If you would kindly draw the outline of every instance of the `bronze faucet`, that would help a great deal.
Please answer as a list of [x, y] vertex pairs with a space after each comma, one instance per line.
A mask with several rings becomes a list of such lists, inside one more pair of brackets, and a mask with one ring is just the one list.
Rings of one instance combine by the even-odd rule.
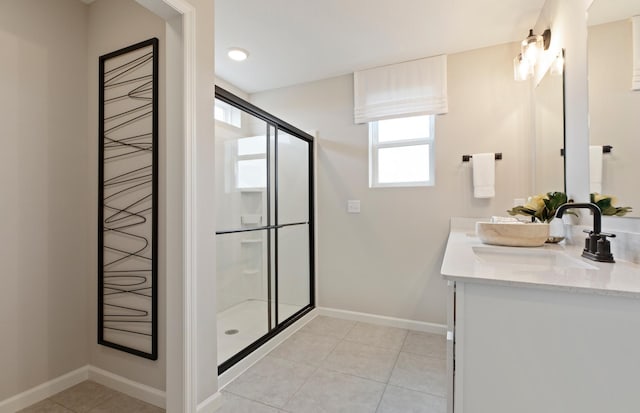
[[561, 218], [566, 210], [576, 208], [591, 209], [593, 216], [593, 231], [583, 231], [589, 234], [585, 241], [585, 246], [583, 250], [582, 256], [591, 260], [602, 262], [615, 262], [610, 251], [610, 242], [607, 237], [615, 238], [615, 234], [601, 233], [601, 210], [595, 203], [566, 203], [558, 207], [556, 214], [556, 218]]

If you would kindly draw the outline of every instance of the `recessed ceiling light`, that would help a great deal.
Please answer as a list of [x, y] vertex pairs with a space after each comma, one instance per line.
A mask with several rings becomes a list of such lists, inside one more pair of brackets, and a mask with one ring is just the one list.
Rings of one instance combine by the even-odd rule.
[[246, 60], [249, 54], [246, 50], [239, 48], [230, 48], [228, 51], [228, 57], [233, 60], [238, 61], [242, 61]]

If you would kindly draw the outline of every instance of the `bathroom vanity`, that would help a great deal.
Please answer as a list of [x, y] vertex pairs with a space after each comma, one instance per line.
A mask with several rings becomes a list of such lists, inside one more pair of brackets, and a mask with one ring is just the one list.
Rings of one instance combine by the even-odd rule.
[[449, 286], [448, 319], [449, 413], [539, 413], [640, 412], [640, 265], [627, 262], [601, 263], [581, 258], [582, 238], [575, 237], [575, 245], [554, 244], [535, 248], [501, 247], [482, 244], [475, 236], [475, 219], [452, 218], [449, 238], [441, 271]]

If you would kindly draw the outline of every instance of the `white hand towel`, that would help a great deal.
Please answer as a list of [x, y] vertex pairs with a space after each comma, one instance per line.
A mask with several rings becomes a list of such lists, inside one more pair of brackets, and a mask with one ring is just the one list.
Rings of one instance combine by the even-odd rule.
[[479, 198], [493, 198], [495, 195], [495, 153], [481, 153], [472, 155], [473, 176], [474, 192], [474, 197]]
[[602, 180], [603, 158], [603, 146], [593, 146], [593, 145], [589, 147], [590, 173], [590, 193], [602, 193]]

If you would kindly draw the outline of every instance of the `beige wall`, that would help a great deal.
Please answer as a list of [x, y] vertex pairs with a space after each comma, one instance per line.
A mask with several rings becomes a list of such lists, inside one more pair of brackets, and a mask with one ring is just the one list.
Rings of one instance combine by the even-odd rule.
[[0, 128], [0, 187], [2, 191], [0, 206], [0, 257], [2, 286], [0, 290], [0, 324], [2, 328], [0, 343], [0, 400], [85, 365], [87, 358], [87, 226], [89, 209], [86, 190], [87, 114], [86, 6], [77, 0], [44, 1], [30, 0], [5, 0], [0, 3]]
[[[530, 176], [530, 132], [529, 85], [523, 82], [514, 82], [511, 63], [518, 50], [518, 44], [507, 44], [448, 56], [449, 113], [436, 119], [436, 186], [424, 188], [387, 188], [369, 189], [368, 184], [368, 126], [353, 124], [353, 89], [351, 75], [251, 95], [251, 102], [302, 129], [318, 131], [318, 204], [317, 213], [319, 246], [318, 305], [335, 308], [436, 323], [445, 323], [445, 284], [439, 273], [451, 216], [471, 216], [504, 215], [515, 198], [529, 194]], [[503, 152], [504, 159], [496, 163], [496, 197], [492, 199], [474, 199], [472, 192], [471, 164], [461, 162], [461, 155], [480, 152]], [[349, 199], [361, 199], [362, 214], [346, 214], [346, 204]]]
[[640, 153], [640, 141], [637, 136], [640, 125], [640, 92], [631, 90], [630, 86], [633, 66], [631, 21], [627, 20], [589, 27], [589, 95], [590, 117], [590, 141], [592, 145], [613, 145], [612, 153], [604, 155], [602, 193], [618, 196], [620, 206], [630, 206], [635, 207], [633, 212], [626, 216], [640, 217], [640, 193], [637, 189], [637, 180], [640, 170], [637, 157]]
[[[0, 2], [0, 49], [3, 53], [0, 68], [0, 134], [4, 146], [0, 154], [0, 177], [5, 196], [0, 204], [0, 260], [3, 266], [0, 293], [0, 324], [3, 328], [0, 353], [0, 401], [80, 367], [90, 364], [158, 389], [165, 389], [165, 326], [170, 323], [173, 332], [171, 344], [171, 396], [168, 400], [171, 411], [182, 411], [184, 362], [183, 331], [183, 215], [184, 189], [182, 103], [182, 23], [176, 14], [167, 24], [132, 0], [98, 0], [88, 6], [77, 0], [8, 0]], [[154, 362], [96, 345], [97, 151], [97, 56], [153, 36], [160, 37], [160, 117], [160, 209], [160, 360]], [[217, 392], [215, 304], [215, 276], [213, 234], [213, 118], [213, 2], [209, 0], [188, 0], [195, 10], [195, 66], [191, 79], [197, 87], [193, 103], [197, 121], [192, 125], [197, 135], [192, 154], [198, 159], [195, 213], [201, 232], [196, 233], [198, 253], [196, 280], [199, 286], [197, 344], [197, 394], [191, 396], [203, 400]], [[164, 69], [173, 73], [167, 89], [171, 95], [171, 139], [165, 139]], [[165, 67], [163, 40], [166, 27], [174, 59]], [[165, 302], [172, 301], [171, 321], [167, 321]], [[171, 272], [171, 288], [165, 288], [168, 268]], [[163, 4], [148, 2], [154, 8]], [[158, 12], [169, 11], [165, 5]]]
[[[86, 154], [89, 160], [87, 179], [84, 184], [89, 194], [88, 219], [89, 247], [88, 288], [85, 293], [88, 297], [89, 330], [88, 334], [90, 350], [89, 363], [95, 366], [160, 390], [165, 390], [165, 314], [166, 304], [165, 300], [159, 300], [159, 357], [157, 361], [148, 360], [97, 344], [97, 277], [96, 273], [97, 263], [97, 208], [98, 138], [97, 134], [98, 126], [98, 60], [99, 56], [153, 37], [159, 38], [159, 66], [164, 69], [164, 41], [165, 21], [132, 0], [97, 0], [88, 7], [88, 92], [89, 96], [88, 133], [89, 148]], [[159, 114], [160, 120], [159, 140], [161, 149], [166, 146], [165, 117], [165, 73], [159, 70]], [[158, 292], [163, 293], [166, 280], [166, 265], [159, 265]], [[164, 224], [161, 220], [159, 227], [162, 235], [165, 231]], [[164, 169], [164, 163], [159, 168]]]

